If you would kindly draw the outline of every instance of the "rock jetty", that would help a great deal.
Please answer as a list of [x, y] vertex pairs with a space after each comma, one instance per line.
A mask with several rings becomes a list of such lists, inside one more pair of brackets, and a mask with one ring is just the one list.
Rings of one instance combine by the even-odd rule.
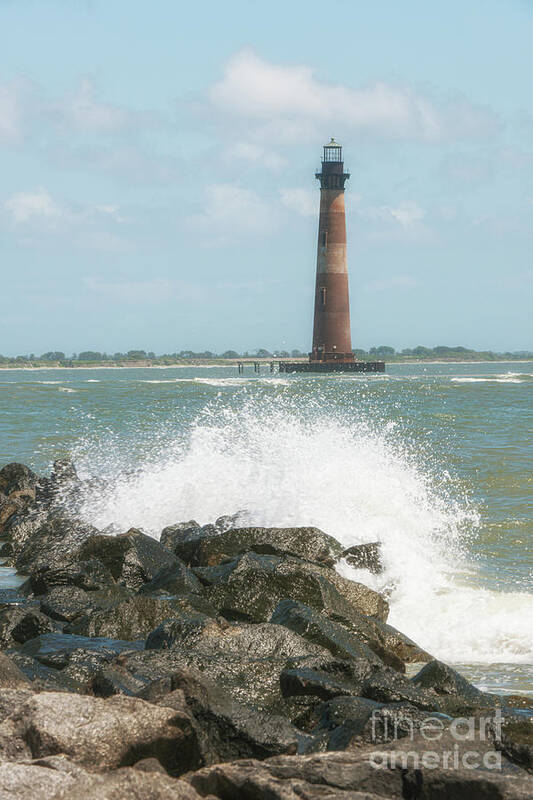
[[26, 578], [19, 587], [0, 590], [0, 800], [57, 800], [143, 798], [173, 800], [376, 800], [380, 798], [522, 800], [533, 797], [533, 702], [526, 697], [503, 697], [482, 692], [387, 623], [388, 599], [364, 585], [342, 577], [335, 568], [340, 559], [378, 572], [382, 569], [378, 542], [345, 549], [331, 536], [313, 527], [277, 528], [244, 527], [241, 515], [222, 517], [208, 525], [179, 521], [162, 531], [159, 541], [134, 528], [117, 534], [100, 531], [78, 516], [76, 500], [85, 490], [71, 462], [61, 460], [45, 478], [21, 464], [9, 464], [0, 470], [0, 556]]

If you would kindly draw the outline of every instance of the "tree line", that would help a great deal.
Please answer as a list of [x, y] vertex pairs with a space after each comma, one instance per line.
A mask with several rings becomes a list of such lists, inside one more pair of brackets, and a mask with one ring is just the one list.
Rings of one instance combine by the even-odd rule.
[[[227, 350], [222, 352], [182, 350], [178, 352], [157, 355], [152, 351], [138, 350], [110, 353], [95, 351], [84, 351], [67, 356], [63, 351], [49, 351], [38, 356], [33, 354], [10, 357], [0, 355], [0, 366], [19, 365], [57, 364], [61, 366], [76, 366], [81, 364], [134, 362], [139, 361], [157, 362], [163, 364], [186, 360], [235, 359], [242, 358], [304, 358], [308, 355], [298, 349], [286, 350], [268, 350], [264, 348], [259, 348], [252, 351], [239, 352], [235, 350]], [[398, 351], [392, 346], [381, 345], [367, 350], [357, 349], [353, 351], [356, 358], [360, 359], [393, 361], [398, 360], [426, 360], [431, 359], [468, 360], [533, 359], [533, 351], [516, 351], [510, 352], [478, 351], [462, 346], [451, 347], [442, 345], [431, 348], [420, 345], [413, 348], [406, 348]]]

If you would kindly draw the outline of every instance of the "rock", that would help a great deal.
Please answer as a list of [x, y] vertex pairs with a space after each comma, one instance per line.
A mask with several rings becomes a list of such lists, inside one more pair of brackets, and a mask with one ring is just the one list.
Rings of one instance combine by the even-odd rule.
[[473, 738], [457, 736], [451, 729], [434, 729], [429, 740], [426, 736], [418, 734], [394, 740], [378, 746], [374, 743], [364, 750], [378, 771], [387, 774], [398, 772], [402, 773], [403, 797], [430, 800], [444, 798], [487, 800], [525, 800], [532, 796], [533, 778], [510, 764], [496, 752], [490, 737], [480, 737], [478, 732]]
[[383, 619], [387, 617], [388, 609], [386, 601], [377, 593], [360, 584], [343, 578], [331, 569], [294, 558], [247, 553], [222, 566], [195, 569], [195, 573], [206, 586], [205, 596], [227, 619], [241, 619], [259, 622], [268, 620], [281, 600], [288, 598], [299, 601], [315, 609], [329, 611], [350, 604], [355, 610]]
[[78, 617], [87, 609], [91, 606], [91, 601], [89, 593], [75, 586], [56, 586], [45, 597], [40, 600], [40, 608], [43, 614], [57, 621], [64, 622], [70, 622]]
[[51, 632], [58, 626], [46, 616], [34, 608], [16, 605], [5, 605], [0, 608], [0, 647], [4, 649], [21, 644], [43, 633]]
[[355, 659], [361, 659], [378, 668], [383, 666], [381, 659], [365, 644], [341, 625], [329, 619], [315, 610], [296, 601], [287, 599], [278, 604], [271, 618], [271, 623], [283, 625], [310, 641], [327, 649], [335, 656], [342, 658]]
[[[171, 619], [185, 613], [197, 613], [193, 606], [194, 600], [190, 595], [192, 603], [188, 601], [187, 597], [178, 598], [152, 597], [138, 595], [127, 599], [101, 611], [92, 610], [66, 626], [65, 631], [76, 635], [106, 637], [113, 639], [131, 640], [144, 639], [158, 626], [166, 620]], [[208, 605], [202, 598], [198, 598], [198, 605], [205, 610]], [[217, 615], [214, 608], [213, 615]]]
[[32, 681], [32, 687], [64, 691], [90, 692], [95, 678], [106, 666], [114, 662], [119, 654], [141, 649], [143, 643], [97, 638], [88, 638], [62, 634], [45, 634], [27, 642], [16, 652], [12, 654], [13, 660], [26, 677]]
[[43, 516], [39, 513], [31, 520], [27, 520], [27, 524], [10, 530], [14, 553], [14, 564], [20, 572], [27, 572], [41, 570], [47, 567], [53, 569], [76, 558], [83, 559], [80, 555], [80, 548], [85, 541], [98, 533], [96, 528], [71, 516], [61, 509], [56, 509]]
[[[45, 523], [49, 513], [49, 509], [40, 504], [25, 507], [20, 513], [16, 513], [7, 520], [4, 525], [3, 536], [7, 538], [12, 545], [13, 551], [13, 557], [36, 532]], [[1, 500], [4, 495], [0, 495]]]
[[331, 567], [342, 551], [341, 545], [334, 539], [316, 528], [243, 528], [229, 529], [221, 533], [218, 519], [213, 534], [207, 536], [202, 528], [196, 537], [192, 531], [181, 542], [176, 542], [173, 551], [187, 563], [193, 566], [213, 566], [247, 552], [280, 556], [289, 555]]
[[[9, 558], [13, 553], [13, 549], [11, 543], [6, 541], [0, 544], [0, 558]], [[0, 504], [1, 506], [1, 499]]]
[[193, 667], [204, 672], [208, 678], [239, 703], [256, 707], [266, 711], [283, 712], [285, 705], [281, 694], [279, 680], [282, 670], [299, 665], [302, 660], [315, 656], [327, 663], [332, 660], [329, 652], [281, 626], [265, 624], [226, 623], [199, 614], [188, 618], [169, 620], [151, 633], [146, 642], [146, 652], [128, 658], [124, 665], [135, 674], [151, 674], [157, 677], [180, 669]]
[[91, 769], [105, 770], [132, 765], [142, 758], [156, 757], [170, 773], [179, 774], [188, 769], [194, 769], [199, 763], [199, 752], [195, 734], [189, 718], [173, 710], [155, 706], [139, 699], [120, 696], [104, 699], [54, 692], [45, 692], [34, 695], [0, 725], [0, 753], [9, 756], [13, 754], [14, 747], [19, 741], [32, 759], [63, 753], [78, 764]]
[[255, 758], [262, 759], [277, 754], [297, 752], [304, 738], [284, 717], [253, 710], [231, 699], [197, 670], [184, 670], [173, 676], [173, 685], [181, 687], [165, 695], [157, 701], [159, 705], [181, 709], [183, 704], [194, 715], [204, 763], [209, 764], [241, 758]]
[[468, 713], [479, 708], [490, 708], [495, 706], [495, 698], [490, 695], [479, 690], [467, 681], [464, 677], [447, 665], [437, 660], [433, 660], [425, 665], [411, 680], [412, 685], [425, 691], [433, 692], [438, 699], [438, 706], [443, 711], [457, 716], [463, 714]]
[[147, 771], [139, 769], [137, 764], [134, 768], [122, 768], [103, 775], [98, 775], [86, 773], [82, 778], [78, 778], [74, 785], [65, 782], [54, 796], [52, 800], [121, 800], [184, 800], [200, 800], [200, 796], [189, 784], [154, 771]]
[[528, 709], [533, 710], [533, 696], [513, 695], [505, 695], [503, 698], [503, 704], [506, 709]]
[[517, 764], [530, 770], [533, 769], [533, 726], [532, 717], [527, 717], [521, 718], [516, 717], [504, 720], [501, 730], [501, 739], [496, 745], [508, 759]]
[[337, 800], [374, 800], [378, 798], [403, 798], [401, 771], [377, 770], [371, 766], [366, 755], [355, 753], [344, 753], [332, 752], [299, 756], [277, 756], [264, 761], [248, 760], [219, 764], [201, 769], [183, 777], [203, 796], [213, 795], [234, 800], [315, 800], [329, 798]]
[[329, 618], [340, 623], [350, 632], [354, 634], [366, 644], [388, 665], [401, 672], [405, 672], [405, 663], [422, 663], [432, 660], [432, 656], [422, 649], [414, 642], [395, 628], [380, 620], [360, 613], [352, 607], [345, 605], [327, 611]]
[[10, 689], [29, 688], [29, 682], [27, 678], [13, 662], [10, 658], [3, 653], [0, 653], [0, 690]]
[[29, 762], [27, 763], [5, 763], [0, 765], [0, 798], [7, 800], [31, 800], [35, 798], [42, 800], [53, 800], [62, 789], [72, 791], [69, 797], [74, 797], [75, 786], [77, 782], [75, 777], [65, 772], [42, 765], [37, 765]]
[[382, 670], [374, 673], [364, 681], [361, 693], [363, 697], [385, 704], [407, 702], [418, 708], [434, 711], [442, 711], [442, 705], [436, 692], [418, 685], [387, 666]]
[[118, 640], [110, 640], [106, 638], [76, 636], [63, 633], [41, 635], [31, 640], [26, 641], [19, 652], [37, 659], [40, 663], [52, 666], [57, 669], [62, 669], [71, 663], [72, 659], [76, 653], [81, 651], [86, 658], [87, 652], [95, 652], [100, 659], [108, 654], [110, 660], [125, 651], [136, 651], [142, 649], [142, 645], [138, 642]]
[[358, 686], [344, 676], [340, 677], [331, 673], [331, 671], [323, 671], [303, 666], [303, 667], [284, 670], [280, 676], [280, 687], [284, 697], [307, 696], [313, 696], [325, 700], [344, 695], [356, 695], [358, 691]]
[[31, 682], [31, 687], [33, 691], [77, 692], [84, 692], [85, 686], [64, 673], [40, 663], [38, 660], [19, 651], [9, 651], [12, 659], [16, 665]]
[[70, 561], [66, 559], [55, 566], [45, 564], [31, 570], [28, 580], [24, 587], [24, 591], [32, 592], [36, 595], [43, 595], [58, 587], [72, 586], [90, 592], [98, 591], [115, 585], [115, 580], [107, 568], [99, 561], [95, 559]]
[[[311, 732], [315, 734], [325, 733], [330, 737], [334, 731], [342, 729], [343, 738], [357, 736], [361, 737], [368, 721], [374, 713], [383, 708], [383, 704], [357, 696], [338, 696], [318, 705], [314, 710], [311, 728]], [[348, 743], [344, 742], [343, 747], [333, 746], [328, 749], [345, 749]]]
[[62, 459], [54, 460], [51, 475], [51, 479], [56, 486], [61, 487], [78, 482], [79, 478], [73, 461], [69, 458]]
[[171, 595], [176, 595], [190, 593], [201, 594], [203, 586], [191, 570], [190, 571], [181, 559], [177, 559], [175, 563], [164, 567], [156, 574], [152, 580], [142, 586], [139, 590], [139, 594], [159, 594], [163, 593]]
[[4, 688], [0, 689], [0, 723], [8, 717], [28, 700], [34, 693], [34, 689], [28, 681], [23, 684], [24, 688], [12, 688], [14, 689]]
[[348, 548], [341, 553], [341, 558], [345, 558], [348, 564], [353, 567], [359, 569], [366, 569], [374, 574], [378, 574], [382, 573], [384, 568], [381, 558], [381, 542], [374, 542], [366, 544], [355, 545]]
[[249, 511], [242, 509], [231, 515], [222, 515], [215, 520], [214, 526], [221, 534], [229, 530], [244, 527], [244, 523], [249, 515]]
[[191, 521], [178, 523], [164, 528], [159, 539], [161, 545], [175, 554], [175, 546], [190, 535], [194, 536], [199, 534], [201, 527], [195, 520], [189, 520]]
[[[10, 522], [16, 515], [21, 513], [27, 508], [28, 504], [27, 498], [14, 496], [10, 497], [6, 496], [0, 494], [0, 534], [8, 527]], [[9, 552], [5, 554], [10, 556], [12, 553], [12, 546], [10, 542], [6, 542], [2, 548], [2, 556], [4, 556], [4, 546], [9, 545]]]
[[39, 478], [31, 469], [24, 465], [15, 462], [5, 465], [0, 471], [0, 493], [10, 497], [23, 497], [29, 500], [34, 500], [36, 487], [39, 482]]
[[169, 567], [175, 564], [176, 560], [170, 552], [154, 539], [138, 530], [132, 528], [127, 533], [116, 536], [108, 536], [97, 534], [89, 538], [84, 544], [80, 551], [80, 559], [91, 559], [95, 558], [103, 563], [117, 582], [130, 588], [138, 590], [142, 585], [152, 580], [163, 567]]

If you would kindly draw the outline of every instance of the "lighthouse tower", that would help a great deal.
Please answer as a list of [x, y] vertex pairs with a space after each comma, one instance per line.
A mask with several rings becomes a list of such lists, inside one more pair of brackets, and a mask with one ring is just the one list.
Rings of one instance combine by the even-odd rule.
[[316, 173], [316, 177], [320, 182], [320, 205], [315, 296], [313, 340], [310, 358], [311, 363], [341, 362], [345, 364], [354, 360], [351, 345], [350, 312], [346, 244], [345, 202], [344, 198], [345, 182], [350, 176], [344, 169], [342, 147], [333, 138], [323, 147], [323, 158], [320, 172]]
[[279, 361], [279, 372], [327, 373], [332, 372], [385, 372], [384, 361], [369, 362], [356, 360], [352, 352], [346, 243], [345, 203], [344, 198], [345, 181], [351, 176], [344, 170], [342, 146], [333, 139], [323, 147], [323, 158], [320, 171], [315, 176], [320, 182], [320, 206], [314, 308], [314, 320], [312, 350], [309, 354], [309, 360], [304, 362]]

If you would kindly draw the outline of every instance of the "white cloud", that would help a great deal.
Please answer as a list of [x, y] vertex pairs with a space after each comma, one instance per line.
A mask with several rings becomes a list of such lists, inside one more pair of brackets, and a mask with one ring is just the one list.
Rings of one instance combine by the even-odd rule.
[[76, 130], [87, 132], [98, 132], [109, 133], [125, 128], [134, 122], [134, 115], [125, 109], [97, 99], [94, 85], [88, 78], [84, 78], [75, 92], [51, 104], [49, 109], [62, 123]]
[[287, 160], [278, 154], [263, 147], [257, 144], [245, 141], [233, 143], [228, 151], [228, 156], [232, 159], [250, 162], [263, 166], [269, 169], [277, 170], [286, 165]]
[[393, 208], [391, 207], [386, 207], [386, 209], [397, 222], [404, 228], [409, 228], [415, 225], [425, 217], [425, 211], [415, 202], [406, 201]]
[[329, 84], [316, 78], [312, 68], [304, 65], [286, 66], [266, 62], [249, 49], [235, 55], [229, 62], [222, 78], [210, 90], [210, 100], [214, 108], [224, 113], [252, 120], [261, 128], [262, 135], [280, 141], [289, 141], [317, 134], [309, 124], [320, 125], [322, 129], [342, 126], [344, 130], [390, 138], [432, 141], [484, 135], [493, 132], [499, 125], [494, 113], [488, 109], [472, 105], [462, 97], [437, 101], [407, 86], [397, 86], [381, 82], [355, 89], [348, 86]]
[[318, 194], [302, 188], [286, 188], [280, 190], [281, 201], [286, 207], [302, 216], [318, 216]]
[[216, 184], [207, 188], [205, 193], [204, 212], [191, 217], [187, 221], [188, 227], [201, 234], [203, 241], [215, 240], [218, 244], [239, 239], [245, 236], [261, 235], [271, 231], [275, 224], [274, 214], [269, 204], [252, 191], [233, 184]]
[[6, 200], [4, 205], [6, 210], [11, 216], [13, 222], [17, 224], [26, 223], [35, 219], [46, 220], [50, 221], [55, 220], [62, 216], [62, 211], [48, 192], [41, 188], [36, 190], [28, 192], [19, 192], [12, 195]]
[[4, 213], [0, 215], [0, 222], [7, 221], [12, 232], [38, 247], [43, 241], [43, 237], [61, 237], [78, 247], [108, 252], [122, 252], [132, 248], [128, 238], [115, 232], [131, 221], [123, 215], [119, 206], [111, 203], [84, 205], [54, 198], [45, 188], [38, 188], [33, 190], [17, 192], [8, 197], [0, 208]]

